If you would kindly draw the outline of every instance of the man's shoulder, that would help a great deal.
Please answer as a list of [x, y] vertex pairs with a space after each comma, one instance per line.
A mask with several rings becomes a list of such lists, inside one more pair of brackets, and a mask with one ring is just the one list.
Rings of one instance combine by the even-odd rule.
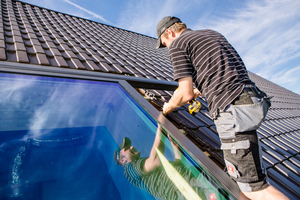
[[220, 34], [220, 33], [214, 30], [210, 29], [204, 29], [196, 30], [186, 29], [181, 33], [180, 37], [185, 37], [189, 35], [200, 35], [215, 34]]
[[209, 29], [205, 29], [197, 30], [185, 29], [176, 40], [172, 43], [170, 48], [173, 49], [179, 48], [181, 49], [188, 46], [191, 41], [208, 38], [212, 39], [216, 37], [222, 37], [222, 36], [219, 32]]

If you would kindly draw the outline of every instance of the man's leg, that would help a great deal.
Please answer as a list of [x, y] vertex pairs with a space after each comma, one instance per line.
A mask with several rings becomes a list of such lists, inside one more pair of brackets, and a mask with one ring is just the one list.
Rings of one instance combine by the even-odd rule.
[[[267, 182], [266, 170], [263, 168], [258, 138], [255, 130], [243, 133], [236, 133], [235, 143], [242, 141], [249, 141], [251, 146], [247, 149], [237, 149], [233, 151], [232, 149], [224, 150], [223, 151], [228, 173], [236, 181], [240, 188], [242, 193], [246, 196], [240, 195], [240, 199], [256, 199], [260, 200], [265, 199], [267, 200], [272, 199], [281, 199], [285, 200], [288, 199], [285, 195], [272, 186], [270, 186]], [[228, 143], [228, 140], [222, 140], [222, 144], [224, 148], [229, 144], [231, 145], [232, 143]]]
[[[274, 199], [273, 197], [277, 197], [275, 199], [287, 199], [283, 194], [267, 183], [266, 171], [262, 164], [262, 157], [259, 142], [255, 128], [250, 128], [258, 126], [252, 122], [257, 121], [263, 112], [258, 102], [261, 102], [262, 98], [250, 91], [250, 92], [245, 91], [226, 110], [219, 115], [215, 122], [219, 135], [222, 144], [221, 149], [223, 149], [224, 157], [228, 173], [238, 184], [242, 192], [240, 196], [241, 199], [247, 199], [248, 196], [251, 199]], [[264, 103], [260, 105], [265, 106]]]

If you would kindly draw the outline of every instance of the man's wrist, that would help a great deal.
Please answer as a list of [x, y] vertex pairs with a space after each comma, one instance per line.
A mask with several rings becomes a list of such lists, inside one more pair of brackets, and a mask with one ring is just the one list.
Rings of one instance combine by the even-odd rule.
[[174, 103], [171, 99], [168, 103], [169, 103], [169, 106], [171, 110], [171, 112], [176, 108], [176, 104], [175, 106]]

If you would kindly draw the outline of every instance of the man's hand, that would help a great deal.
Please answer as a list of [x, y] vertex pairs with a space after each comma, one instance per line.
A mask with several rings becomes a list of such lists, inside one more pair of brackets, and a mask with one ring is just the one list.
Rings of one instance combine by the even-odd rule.
[[[179, 86], [177, 89], [177, 90], [173, 95], [169, 102], [164, 104], [163, 109], [163, 114], [166, 114], [171, 112], [176, 108], [181, 106], [187, 103], [191, 100], [192, 100], [195, 95], [193, 88], [193, 84], [192, 77], [185, 77], [178, 80]], [[198, 90], [197, 94], [201, 94], [198, 89], [197, 92]]]
[[203, 94], [196, 88], [194, 88], [194, 99], [195, 99]]
[[163, 114], [165, 115], [171, 112], [176, 108], [174, 106], [173, 108], [170, 102], [167, 102], [169, 103], [165, 102], [163, 108]]

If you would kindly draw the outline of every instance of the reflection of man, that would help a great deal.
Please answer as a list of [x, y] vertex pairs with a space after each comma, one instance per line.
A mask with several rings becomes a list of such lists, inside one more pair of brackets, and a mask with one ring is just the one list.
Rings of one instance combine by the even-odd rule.
[[[158, 39], [157, 48], [168, 47], [171, 61], [174, 71], [174, 80], [178, 81], [179, 85], [178, 89], [171, 100], [163, 106], [163, 114], [171, 113], [175, 108], [183, 105], [202, 94], [206, 97], [211, 116], [214, 120], [222, 143], [223, 152], [229, 175], [235, 179], [241, 190], [247, 197], [258, 199], [269, 199], [280, 198], [285, 199], [285, 196], [273, 187], [268, 184], [266, 180], [266, 173], [262, 165], [258, 139], [256, 131], [263, 119], [270, 105], [264, 93], [259, 90], [249, 78], [247, 71], [241, 58], [235, 50], [221, 34], [212, 30], [198, 30], [194, 31], [186, 28], [186, 26], [179, 18], [169, 16], [164, 18], [157, 24], [157, 33]], [[196, 90], [193, 89], [193, 83], [196, 87]]]
[[[170, 199], [174, 200], [179, 199], [185, 199], [184, 197], [178, 189], [169, 178], [166, 173], [162, 165], [156, 150], [156, 147], [163, 155], [164, 151], [165, 145], [162, 140], [162, 135], [160, 126], [157, 131], [154, 143], [148, 158], [141, 158], [140, 153], [131, 145], [131, 141], [129, 138], [125, 137], [121, 145], [115, 150], [114, 157], [115, 160], [118, 165], [122, 165], [124, 168], [124, 173], [127, 178], [132, 184], [141, 189], [144, 190], [152, 195], [161, 199]], [[180, 161], [181, 155], [176, 146], [172, 141], [171, 143], [173, 147], [176, 161], [170, 162], [172, 165], [179, 173], [192, 187], [194, 189], [201, 199], [209, 199], [209, 195], [213, 195], [217, 200], [217, 195], [212, 192], [203, 186], [204, 180], [201, 184], [191, 173]]]

